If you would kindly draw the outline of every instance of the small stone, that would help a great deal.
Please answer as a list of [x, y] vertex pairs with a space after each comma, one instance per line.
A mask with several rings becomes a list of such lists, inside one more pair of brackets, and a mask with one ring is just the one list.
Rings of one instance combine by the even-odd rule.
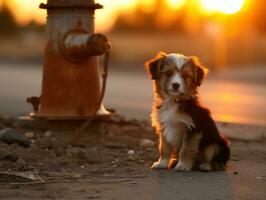
[[0, 139], [1, 141], [10, 145], [10, 144], [17, 143], [22, 146], [25, 147], [30, 147], [31, 143], [32, 142], [21, 133], [19, 132], [15, 129], [9, 128], [7, 128], [0, 131]]
[[26, 163], [24, 159], [19, 158], [16, 162], [18, 164], [22, 166], [26, 166]]
[[235, 171], [234, 170], [233, 174], [236, 175], [239, 173]]
[[155, 143], [155, 142], [149, 139], [145, 138], [140, 141], [140, 146], [145, 148], [154, 147]]
[[26, 132], [25, 135], [25, 137], [31, 139], [35, 137], [35, 134], [32, 132]]
[[82, 175], [78, 173], [76, 173], [72, 175], [73, 178], [78, 179], [82, 177]]
[[44, 133], [45, 137], [50, 137], [52, 135], [52, 131], [47, 131]]
[[127, 153], [129, 154], [127, 155], [134, 155], [135, 153], [135, 151], [131, 149], [130, 150], [129, 149]]
[[112, 164], [114, 164], [118, 162], [119, 160], [120, 159], [116, 159], [112, 161]]

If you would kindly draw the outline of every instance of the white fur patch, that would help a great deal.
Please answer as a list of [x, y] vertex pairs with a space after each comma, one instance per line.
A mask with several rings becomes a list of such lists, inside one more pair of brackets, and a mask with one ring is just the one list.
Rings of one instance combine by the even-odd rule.
[[166, 141], [171, 144], [177, 144], [178, 142], [178, 122], [176, 118], [177, 106], [178, 105], [172, 105], [167, 108], [167, 107], [160, 111], [159, 116], [159, 120], [162, 125], [163, 123], [164, 130], [163, 135]]
[[175, 64], [178, 70], [181, 70], [182, 66], [186, 63], [188, 63], [186, 62], [190, 59], [188, 57], [181, 54], [177, 54], [171, 53], [173, 54], [169, 54], [167, 57], [174, 61]]
[[[168, 90], [172, 93], [174, 94], [175, 92], [172, 86], [172, 84], [177, 83], [181, 86], [179, 88], [177, 92], [177, 93], [182, 92], [182, 93], [185, 92], [185, 84], [183, 78], [182, 78], [180, 73], [176, 73], [171, 77], [171, 79], [167, 87]], [[178, 72], [181, 70], [183, 65], [188, 62], [189, 58], [181, 54], [176, 54], [172, 53], [167, 56], [167, 58], [171, 59], [173, 61], [176, 68]]]
[[176, 140], [180, 139], [178, 137], [177, 129], [177, 126], [173, 124], [168, 124], [165, 128], [163, 133], [166, 141], [171, 144], [176, 144], [179, 142]]
[[167, 159], [161, 159], [156, 162], [154, 163], [153, 164], [151, 168], [155, 169], [159, 169], [168, 168], [168, 164], [169, 160]]
[[174, 77], [173, 75], [170, 81], [169, 80], [168, 90], [173, 90], [172, 85], [174, 83], [178, 83], [180, 86], [178, 90], [180, 92], [185, 92], [185, 86], [184, 81], [180, 74], [179, 73], [175, 73], [177, 74], [174, 74]]
[[166, 141], [171, 144], [175, 145], [183, 143], [179, 140], [182, 140], [182, 133], [180, 133], [184, 130], [179, 128], [182, 123], [184, 127], [185, 126], [189, 128], [194, 126], [194, 124], [190, 116], [183, 114], [179, 113], [178, 111], [178, 107], [179, 105], [175, 102], [171, 102], [171, 100], [166, 100], [164, 101], [161, 109], [157, 111], [157, 119], [159, 123], [163, 125], [164, 129], [163, 135]]

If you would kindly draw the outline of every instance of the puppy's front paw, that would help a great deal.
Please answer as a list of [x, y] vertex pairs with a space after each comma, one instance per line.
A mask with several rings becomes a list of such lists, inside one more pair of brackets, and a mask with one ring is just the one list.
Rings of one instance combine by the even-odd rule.
[[179, 172], [186, 171], [191, 171], [191, 167], [192, 168], [190, 164], [180, 161], [178, 161], [178, 162], [174, 169], [176, 171], [181, 171]]
[[152, 163], [154, 164], [150, 167], [153, 169], [161, 169], [168, 168], [168, 160], [164, 159], [160, 160], [156, 161], [158, 162]]
[[199, 167], [201, 171], [207, 171], [205, 172], [210, 171], [212, 170], [212, 167], [210, 163], [202, 163]]

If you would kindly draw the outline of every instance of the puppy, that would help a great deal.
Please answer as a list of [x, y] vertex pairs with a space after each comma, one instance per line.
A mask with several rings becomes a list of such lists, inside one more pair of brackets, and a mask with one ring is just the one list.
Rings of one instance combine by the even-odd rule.
[[197, 95], [197, 89], [201, 84], [207, 72], [206, 68], [200, 64], [198, 58], [194, 57], [188, 57], [181, 54], [167, 54], [160, 52], [155, 58], [145, 63], [147, 71], [154, 84], [154, 99], [151, 116], [152, 124], [159, 136], [159, 160], [153, 164], [151, 168], [168, 168], [170, 164], [171, 158], [178, 158], [178, 161], [172, 167], [177, 171], [191, 171], [194, 167], [204, 171], [221, 170], [225, 169], [226, 164], [230, 157], [230, 150], [225, 139], [220, 136], [214, 121], [211, 116], [209, 110], [200, 105]]

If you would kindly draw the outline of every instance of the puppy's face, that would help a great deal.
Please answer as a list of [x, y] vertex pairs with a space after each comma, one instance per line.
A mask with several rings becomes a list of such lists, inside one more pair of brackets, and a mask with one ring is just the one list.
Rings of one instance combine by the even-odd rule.
[[160, 96], [164, 98], [169, 97], [181, 100], [181, 99], [185, 99], [194, 98], [196, 94], [198, 86], [202, 83], [204, 76], [207, 71], [199, 62], [196, 57], [189, 57], [179, 54], [166, 54], [161, 52], [153, 59], [145, 63], [146, 67], [151, 79], [155, 81], [155, 90]]

